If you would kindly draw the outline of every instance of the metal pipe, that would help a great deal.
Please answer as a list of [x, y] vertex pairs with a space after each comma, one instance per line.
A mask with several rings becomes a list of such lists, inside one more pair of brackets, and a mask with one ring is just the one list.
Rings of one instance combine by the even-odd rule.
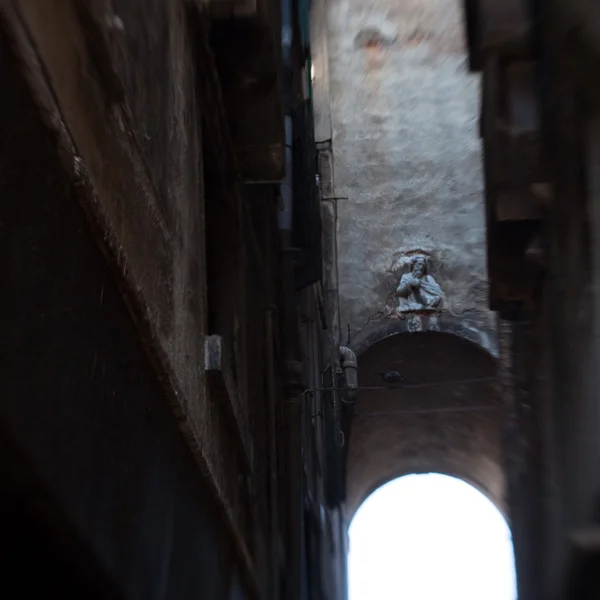
[[293, 179], [292, 175], [293, 163], [292, 145], [293, 141], [292, 106], [293, 60], [292, 46], [293, 42], [293, 22], [292, 15], [293, 5], [292, 0], [281, 0], [281, 32], [283, 75], [284, 108], [285, 118], [285, 176], [280, 186], [281, 194], [281, 205], [279, 217], [279, 227], [281, 231], [291, 232], [292, 228], [293, 200]]
[[339, 349], [341, 360], [341, 365], [344, 375], [345, 386], [347, 390], [347, 397], [349, 401], [355, 402], [357, 397], [358, 389], [358, 364], [356, 354], [349, 348], [341, 345]]
[[[285, 176], [280, 185], [280, 189], [281, 203], [278, 222], [280, 231], [288, 233], [288, 240], [290, 240], [293, 223], [293, 154], [292, 146], [293, 142], [293, 126], [291, 114], [286, 114], [285, 119]], [[290, 109], [286, 106], [286, 112]]]
[[270, 538], [271, 565], [270, 580], [270, 598], [278, 599], [278, 588], [281, 565], [280, 546], [280, 521], [278, 496], [279, 486], [277, 468], [277, 455], [278, 451], [277, 438], [277, 400], [276, 377], [274, 365], [275, 357], [273, 315], [273, 310], [270, 306], [266, 312], [265, 318], [266, 340], [268, 358], [267, 367], [268, 430], [269, 476], [270, 524], [271, 525]]
[[293, 257], [291, 252], [293, 221], [293, 132], [292, 109], [293, 59], [292, 47], [293, 37], [293, 0], [281, 0], [281, 34], [283, 69], [283, 84], [285, 127], [285, 175], [280, 185], [280, 208], [278, 216], [278, 224], [281, 240], [281, 284], [284, 302], [283, 311], [283, 344], [284, 361], [286, 369], [284, 386], [286, 398], [283, 413], [283, 418], [287, 443], [284, 462], [286, 470], [283, 486], [286, 490], [285, 510], [287, 553], [286, 558], [285, 590], [282, 596], [290, 600], [300, 600], [303, 583], [302, 576], [302, 530], [303, 524], [302, 505], [301, 422], [302, 407], [292, 401], [301, 394], [298, 383], [296, 352], [296, 335], [294, 275]]
[[343, 372], [344, 384], [344, 389], [342, 399], [342, 403], [343, 409], [340, 416], [340, 427], [344, 437], [343, 452], [344, 475], [343, 482], [344, 489], [346, 486], [346, 476], [345, 465], [347, 465], [349, 444], [351, 433], [352, 423], [354, 416], [354, 406], [356, 403], [358, 395], [358, 364], [356, 355], [350, 348], [340, 345], [339, 350], [341, 366]]
[[405, 409], [387, 410], [368, 412], [359, 412], [355, 413], [355, 417], [376, 417], [402, 415], [419, 414], [431, 414], [457, 412], [499, 411], [504, 410], [504, 407], [500, 405], [478, 405], [474, 406], [464, 406], [448, 407]]

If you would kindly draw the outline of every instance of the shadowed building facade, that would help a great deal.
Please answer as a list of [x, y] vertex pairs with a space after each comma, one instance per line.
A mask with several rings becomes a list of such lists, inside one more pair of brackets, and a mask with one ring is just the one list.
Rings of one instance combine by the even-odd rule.
[[398, 475], [432, 470], [460, 477], [483, 491], [507, 517], [513, 533], [520, 599], [597, 598], [598, 520], [598, 212], [600, 141], [598, 85], [600, 13], [593, 2], [459, 0], [313, 0], [146, 1], [116, 0], [4, 0], [0, 2], [0, 181], [3, 284], [0, 359], [0, 431], [5, 582], [20, 598], [42, 593], [64, 597], [330, 600], [346, 597], [346, 523], [373, 489]]
[[[41, 593], [67, 598], [306, 598], [321, 590], [338, 597], [342, 588], [343, 534], [338, 491], [326, 497], [317, 461], [335, 467], [340, 443], [325, 445], [322, 427], [304, 423], [303, 390], [320, 388], [330, 353], [321, 297], [320, 223], [308, 75], [310, 56], [303, 3], [159, 1], [15, 0], [0, 3], [0, 76], [2, 91], [0, 182], [4, 258], [3, 337], [0, 373], [2, 468], [3, 561], [6, 586], [19, 598]], [[323, 411], [321, 395], [313, 401], [328, 417], [328, 431], [336, 429], [335, 397]], [[36, 565], [36, 576], [22, 578], [24, 564]]]

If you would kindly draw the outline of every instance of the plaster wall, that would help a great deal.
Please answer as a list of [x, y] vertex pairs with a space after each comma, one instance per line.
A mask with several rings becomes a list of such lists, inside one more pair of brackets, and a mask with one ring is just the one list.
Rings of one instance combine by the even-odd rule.
[[[478, 128], [479, 104], [479, 77], [468, 72], [461, 10], [458, 0], [329, 0], [327, 7], [327, 62], [318, 53], [316, 63], [315, 99], [324, 98], [330, 102], [335, 194], [348, 199], [338, 200], [337, 238], [341, 340], [348, 341], [397, 316], [389, 312], [396, 304], [394, 294], [402, 272], [401, 260], [403, 253], [421, 249], [430, 254], [431, 271], [446, 294], [445, 312], [493, 335], [494, 322], [487, 308], [487, 291], [481, 150]], [[323, 115], [324, 111], [318, 106], [315, 113]], [[326, 85], [328, 94], [318, 91]]]

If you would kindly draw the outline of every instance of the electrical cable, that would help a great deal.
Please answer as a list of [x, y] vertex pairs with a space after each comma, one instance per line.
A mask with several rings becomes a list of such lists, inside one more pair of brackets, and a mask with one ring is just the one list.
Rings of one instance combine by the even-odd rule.
[[499, 405], [475, 405], [473, 406], [441, 407], [418, 409], [402, 409], [387, 411], [379, 411], [355, 413], [355, 418], [360, 417], [368, 417], [391, 416], [403, 414], [431, 414], [451, 412], [463, 412], [492, 411], [501, 410], [504, 408]]
[[[491, 376], [486, 377], [442, 381], [440, 382], [432, 382], [416, 384], [402, 384], [390, 386], [360, 386], [357, 388], [353, 388], [353, 391], [374, 391], [398, 389], [413, 389], [449, 385], [471, 383], [475, 383], [495, 381], [497, 377]], [[348, 387], [323, 387], [312, 390], [308, 389], [303, 392], [302, 395], [315, 394], [324, 391], [347, 391]]]

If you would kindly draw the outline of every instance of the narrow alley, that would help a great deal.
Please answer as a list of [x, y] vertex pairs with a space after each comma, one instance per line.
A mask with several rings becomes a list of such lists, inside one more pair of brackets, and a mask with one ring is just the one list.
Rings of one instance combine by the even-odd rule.
[[[596, 362], [600, 357], [600, 86], [600, 4], [585, 0], [83, 0], [0, 0], [0, 120], [0, 230], [5, 250], [0, 384], [1, 512], [5, 541], [1, 559], [5, 598], [49, 597], [138, 600], [350, 600], [349, 541], [358, 514], [392, 484], [428, 474], [469, 488], [484, 499], [508, 541], [518, 600], [582, 600], [600, 597], [600, 395]], [[399, 537], [417, 520], [406, 495], [388, 509], [402, 515]], [[451, 492], [440, 496], [428, 524], [451, 512]], [[403, 579], [401, 550], [386, 567]], [[467, 599], [458, 577], [447, 597]], [[369, 582], [373, 567], [361, 597], [383, 600]], [[375, 549], [362, 547], [351, 555], [365, 562]], [[381, 535], [397, 530], [382, 516]]]

